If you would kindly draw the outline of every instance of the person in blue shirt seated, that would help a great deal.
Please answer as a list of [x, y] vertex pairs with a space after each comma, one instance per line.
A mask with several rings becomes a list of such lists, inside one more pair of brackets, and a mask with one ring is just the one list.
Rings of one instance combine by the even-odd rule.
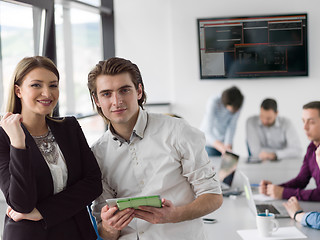
[[[290, 216], [292, 218], [296, 221], [301, 223], [303, 226], [312, 227], [310, 228], [320, 229], [320, 212], [304, 212], [301, 207], [296, 197], [291, 197], [284, 205]], [[318, 165], [320, 169], [320, 148], [318, 147], [316, 151], [316, 160], [318, 164]]]
[[204, 133], [206, 138], [206, 150], [209, 156], [219, 156], [227, 151], [232, 151], [232, 145], [233, 139], [235, 132], [237, 123], [243, 102], [244, 97], [241, 92], [237, 87], [233, 86], [223, 91], [222, 96], [212, 96], [209, 100], [207, 106], [205, 115], [202, 124], [201, 129]]
[[320, 229], [320, 212], [304, 212], [301, 207], [296, 197], [291, 197], [284, 205], [288, 212], [291, 218], [298, 222], [300, 222], [303, 226], [312, 227], [310, 228]]

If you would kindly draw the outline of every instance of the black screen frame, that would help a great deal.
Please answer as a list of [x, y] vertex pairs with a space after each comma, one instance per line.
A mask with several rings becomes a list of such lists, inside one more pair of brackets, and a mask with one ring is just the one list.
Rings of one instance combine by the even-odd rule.
[[[287, 14], [265, 15], [237, 17], [201, 18], [197, 19], [198, 45], [200, 69], [200, 79], [217, 79], [250, 78], [296, 77], [309, 76], [308, 51], [308, 17], [307, 13], [297, 13], [295, 14]], [[258, 40], [254, 39], [249, 41], [248, 34], [251, 31], [261, 31], [257, 35]], [[231, 43], [226, 42], [223, 35], [225, 30], [231, 32]], [[212, 32], [212, 40], [211, 44], [208, 39], [211, 29], [220, 29], [218, 34]], [[217, 35], [221, 33], [222, 39]], [[268, 42], [263, 42], [266, 38]], [[240, 65], [239, 60], [243, 60]], [[215, 34], [218, 36], [214, 38]]]

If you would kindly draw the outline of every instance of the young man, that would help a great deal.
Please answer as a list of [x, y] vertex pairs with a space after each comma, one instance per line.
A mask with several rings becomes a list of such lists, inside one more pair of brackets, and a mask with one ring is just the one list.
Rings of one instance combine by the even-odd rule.
[[[311, 142], [308, 147], [307, 152], [304, 158], [303, 164], [297, 177], [287, 182], [280, 185], [273, 185], [270, 181], [262, 180], [259, 189], [261, 193], [268, 195], [276, 199], [288, 199], [294, 195], [298, 200], [311, 201], [320, 201], [320, 172], [317, 163], [316, 159], [315, 152], [320, 143], [320, 101], [315, 101], [304, 105], [302, 117], [304, 125], [304, 129], [308, 138], [312, 141]], [[305, 189], [309, 182], [312, 177], [314, 178], [317, 187], [314, 189]]]
[[[161, 114], [148, 113], [142, 109], [146, 96], [140, 72], [137, 66], [128, 60], [117, 58], [112, 58], [106, 61], [100, 61], [88, 76], [88, 86], [92, 100], [96, 106], [98, 112], [108, 123], [108, 129], [100, 139], [93, 145], [92, 149], [100, 166], [102, 174], [103, 194], [94, 203], [93, 211], [98, 223], [99, 232], [102, 238], [107, 239], [176, 239], [205, 239], [201, 217], [219, 208], [222, 203], [221, 189], [204, 148], [205, 142], [203, 133], [187, 124], [184, 120]], [[162, 198], [162, 208], [149, 207], [145, 206], [135, 210], [130, 208], [120, 211], [115, 207], [109, 208], [106, 204], [105, 199], [116, 198], [146, 196], [159, 194]]]
[[234, 86], [225, 90], [224, 90], [221, 96], [212, 96], [209, 100], [207, 106], [205, 115], [202, 123], [201, 130], [205, 133], [206, 141], [206, 149], [209, 156], [219, 156], [227, 151], [232, 151], [232, 147], [233, 139], [235, 133], [237, 121], [239, 117], [240, 112], [244, 97], [240, 91], [237, 87]]
[[258, 158], [262, 160], [274, 160], [288, 158], [296, 158], [301, 156], [301, 151], [302, 151], [298, 135], [291, 121], [287, 118], [278, 116], [277, 103], [274, 99], [266, 98], [262, 103], [260, 109], [260, 115], [248, 118], [246, 126], [247, 140], [249, 155], [255, 158]]
[[[311, 212], [307, 212], [303, 211], [296, 197], [291, 197], [284, 205], [289, 214], [291, 218], [298, 222], [299, 222], [304, 226], [317, 229], [320, 229], [320, 212], [314, 212], [316, 211]], [[318, 147], [316, 151], [316, 160], [319, 168], [320, 170], [320, 148]]]

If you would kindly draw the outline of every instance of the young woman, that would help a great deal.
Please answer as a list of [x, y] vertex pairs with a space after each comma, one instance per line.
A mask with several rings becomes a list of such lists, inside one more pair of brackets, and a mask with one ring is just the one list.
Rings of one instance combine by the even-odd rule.
[[81, 240], [92, 240], [97, 238], [90, 219], [86, 206], [102, 193], [101, 174], [95, 158], [88, 145], [80, 126], [74, 117], [69, 117], [56, 119], [51, 117], [53, 110], [57, 103], [59, 96], [59, 74], [53, 62], [48, 58], [37, 56], [22, 59], [18, 64], [14, 73], [10, 88], [7, 110], [1, 121], [0, 134], [0, 186], [5, 196], [8, 207], [4, 227], [3, 240], [59, 240]]

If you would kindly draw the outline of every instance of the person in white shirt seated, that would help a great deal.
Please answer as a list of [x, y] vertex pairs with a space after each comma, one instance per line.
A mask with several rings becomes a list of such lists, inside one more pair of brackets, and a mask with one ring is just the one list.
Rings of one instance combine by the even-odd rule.
[[248, 118], [246, 125], [247, 142], [248, 146], [249, 156], [263, 160], [273, 160], [289, 158], [297, 158], [301, 156], [302, 149], [298, 135], [291, 121], [287, 118], [278, 116], [277, 102], [274, 99], [268, 98], [262, 101], [260, 109], [260, 115]]
[[[108, 129], [100, 139], [92, 146], [92, 150], [99, 164], [102, 174], [103, 194], [94, 201], [93, 213], [97, 220], [100, 237], [104, 239], [164, 239], [168, 240], [185, 239], [205, 239], [203, 224], [201, 217], [219, 208], [222, 203], [221, 189], [205, 149], [205, 138], [203, 133], [190, 125], [184, 120], [161, 114], [149, 113], [142, 108], [146, 98], [143, 81], [138, 67], [129, 60], [115, 57], [105, 61], [100, 61], [88, 75], [88, 87], [91, 95], [91, 99], [98, 112], [108, 124]], [[106, 203], [105, 199], [148, 196], [151, 195], [161, 195], [162, 208], [146, 206], [140, 206], [139, 209], [128, 208], [120, 211], [117, 207], [109, 207]]]

